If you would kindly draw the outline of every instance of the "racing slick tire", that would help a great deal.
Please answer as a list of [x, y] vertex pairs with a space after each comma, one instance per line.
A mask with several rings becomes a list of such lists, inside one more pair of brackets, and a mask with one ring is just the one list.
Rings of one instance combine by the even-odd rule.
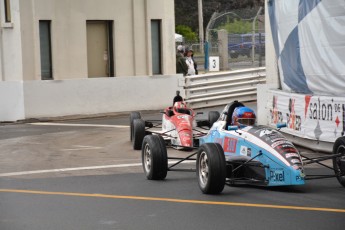
[[142, 150], [142, 163], [145, 174], [148, 180], [164, 180], [167, 175], [168, 164], [167, 155], [167, 151], [164, 139], [158, 135], [146, 135], [143, 141]]
[[333, 154], [341, 154], [341, 156], [339, 157], [333, 158], [333, 167], [337, 178], [340, 184], [344, 187], [345, 187], [345, 144], [345, 137], [339, 137], [335, 142], [333, 146]]
[[217, 111], [210, 111], [208, 114], [209, 128], [211, 128], [215, 122], [219, 119], [220, 115], [221, 114]]
[[201, 145], [198, 151], [197, 155], [196, 170], [199, 187], [203, 193], [208, 194], [217, 194], [222, 192], [224, 188], [225, 184], [226, 176], [226, 164], [224, 152], [220, 144], [216, 143], [207, 143], [202, 145]]
[[144, 137], [145, 137], [145, 121], [141, 119], [135, 119], [133, 122], [133, 149], [136, 150], [141, 150], [142, 145]]
[[141, 114], [138, 112], [131, 112], [130, 115], [130, 141], [132, 141], [133, 137], [133, 121], [136, 119], [141, 119]]

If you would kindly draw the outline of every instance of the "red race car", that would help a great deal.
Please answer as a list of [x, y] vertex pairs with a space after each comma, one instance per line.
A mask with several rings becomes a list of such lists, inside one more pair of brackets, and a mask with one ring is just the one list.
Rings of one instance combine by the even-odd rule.
[[133, 143], [133, 147], [136, 151], [141, 149], [143, 140], [145, 135], [154, 134], [161, 136], [165, 141], [168, 146], [178, 149], [191, 149], [199, 146], [199, 138], [207, 133], [203, 132], [209, 129], [215, 121], [217, 121], [220, 115], [218, 111], [210, 111], [208, 115], [208, 120], [196, 120], [195, 118], [200, 112], [196, 113], [193, 109], [187, 107], [184, 102], [175, 102], [174, 106], [166, 108], [162, 113], [162, 120], [142, 120], [140, 112], [131, 112], [130, 117], [130, 139]]

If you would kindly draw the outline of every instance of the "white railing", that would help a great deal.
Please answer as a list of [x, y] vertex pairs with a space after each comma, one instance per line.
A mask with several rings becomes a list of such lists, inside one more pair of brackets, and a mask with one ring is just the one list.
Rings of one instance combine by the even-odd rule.
[[216, 106], [228, 104], [231, 100], [237, 100], [242, 102], [253, 101], [257, 101], [257, 92], [256, 85], [266, 83], [266, 67], [261, 67], [259, 68], [255, 68], [240, 70], [217, 73], [210, 73], [201, 75], [189, 76], [185, 78], [186, 83], [185, 86], [185, 101], [193, 108], [199, 108]]

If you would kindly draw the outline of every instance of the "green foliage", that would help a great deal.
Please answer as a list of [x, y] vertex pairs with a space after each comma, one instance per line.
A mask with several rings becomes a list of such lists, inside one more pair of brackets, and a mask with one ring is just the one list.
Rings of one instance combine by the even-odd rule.
[[181, 34], [185, 39], [185, 41], [195, 41], [197, 40], [197, 36], [195, 32], [193, 32], [191, 28], [189, 26], [183, 25], [177, 25], [175, 28], [176, 33]]
[[247, 21], [235, 19], [234, 20], [233, 22], [229, 22], [224, 25], [218, 27], [217, 29], [225, 29], [230, 34], [240, 34], [251, 33], [252, 31], [252, 23], [251, 21]]

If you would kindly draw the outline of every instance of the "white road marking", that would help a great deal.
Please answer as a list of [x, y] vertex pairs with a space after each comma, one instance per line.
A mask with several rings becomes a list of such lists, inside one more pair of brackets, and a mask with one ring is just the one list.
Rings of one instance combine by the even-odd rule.
[[77, 151], [86, 150], [90, 150], [103, 149], [103, 147], [91, 146], [75, 145], [73, 145], [73, 147], [77, 147], [78, 148], [64, 149], [59, 150], [62, 151]]
[[27, 123], [31, 125], [48, 126], [63, 126], [80, 127], [98, 127], [115, 128], [129, 128], [129, 126], [127, 125], [110, 125], [92, 124], [80, 124], [62, 123], [58, 123], [44, 122], [41, 122], [37, 123]]
[[55, 172], [66, 172], [70, 171], [87, 170], [103, 169], [110, 168], [118, 168], [127, 167], [140, 166], [143, 164], [139, 163], [135, 163], [131, 164], [122, 164], [114, 165], [94, 166], [85, 167], [67, 168], [56, 169], [44, 170], [27, 171], [8, 173], [4, 173], [0, 174], [0, 177], [15, 176], [25, 175], [34, 174], [50, 173]]
[[[43, 170], [25, 171], [19, 172], [5, 173], [1, 173], [0, 176], [1, 177], [20, 176], [22, 175], [39, 174], [47, 173], [60, 172], [76, 171], [83, 170], [94, 170], [112, 168], [116, 168], [131, 167], [135, 167], [142, 166], [142, 163], [134, 163], [130, 164], [122, 164], [114, 165], [94, 166], [85, 167], [67, 168], [55, 169]], [[169, 164], [173, 164], [179, 161], [169, 161]], [[186, 161], [181, 163], [191, 163]]]

